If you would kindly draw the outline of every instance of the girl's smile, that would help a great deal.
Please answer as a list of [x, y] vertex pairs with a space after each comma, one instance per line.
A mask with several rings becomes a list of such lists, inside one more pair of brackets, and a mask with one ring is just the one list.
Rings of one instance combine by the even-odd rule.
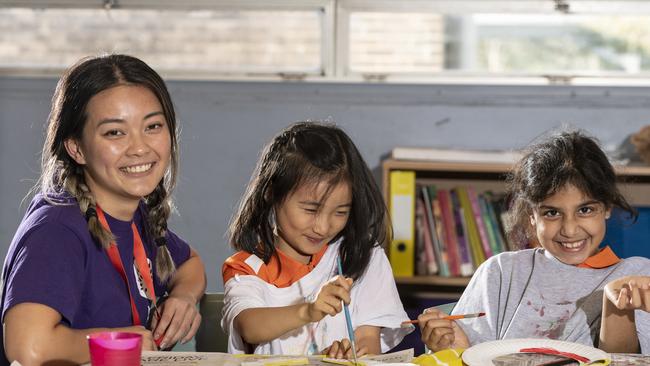
[[535, 230], [537, 240], [542, 247], [563, 263], [574, 265], [582, 263], [589, 257], [597, 253], [600, 245], [605, 235], [606, 223], [610, 211], [603, 203], [593, 200], [573, 185], [567, 184], [566, 186], [537, 205], [530, 217], [530, 221]]
[[342, 231], [347, 223], [352, 200], [352, 193], [348, 183], [341, 183], [331, 188], [328, 181], [319, 183], [298, 187], [293, 193], [289, 194], [283, 203], [276, 207], [276, 216], [278, 232], [276, 247], [290, 257], [304, 264], [309, 263], [312, 255], [319, 252], [322, 247], [326, 245]]

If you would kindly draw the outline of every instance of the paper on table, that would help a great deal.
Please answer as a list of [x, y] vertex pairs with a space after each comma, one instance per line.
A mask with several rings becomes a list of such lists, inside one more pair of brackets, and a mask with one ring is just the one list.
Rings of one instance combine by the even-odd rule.
[[[414, 357], [414, 349], [409, 349], [405, 350], [386, 354], [359, 357], [358, 366], [383, 365], [381, 366], [396, 365], [411, 365], [410, 361], [412, 361]], [[323, 358], [322, 361], [326, 363], [350, 366], [354, 365], [353, 361], [345, 359]]]
[[377, 361], [361, 359], [355, 364], [354, 360], [348, 360], [325, 358], [324, 357], [323, 362], [328, 363], [339, 365], [348, 366], [380, 366], [378, 365], [385, 366], [416, 366], [416, 364], [403, 362], [401, 363], [384, 363]]
[[[253, 366], [252, 363], [263, 366], [270, 365], [277, 365], [276, 361], [283, 360], [287, 362], [282, 364], [290, 364], [290, 362], [297, 362], [292, 365], [305, 364], [323, 366], [332, 366], [324, 361], [324, 356], [315, 356], [259, 355], [236, 355], [224, 353], [175, 352], [163, 352], [143, 351], [142, 356], [142, 366], [211, 366], [215, 365], [226, 366]], [[408, 363], [413, 359], [414, 350], [410, 349], [402, 351], [386, 354], [362, 357], [364, 361], [371, 361], [375, 364], [382, 364], [382, 366], [389, 366], [385, 364]]]
[[298, 356], [292, 357], [281, 357], [277, 356], [275, 357], [270, 357], [259, 360], [253, 361], [247, 361], [241, 362], [241, 366], [288, 366], [309, 365], [310, 363], [308, 357], [302, 357]]

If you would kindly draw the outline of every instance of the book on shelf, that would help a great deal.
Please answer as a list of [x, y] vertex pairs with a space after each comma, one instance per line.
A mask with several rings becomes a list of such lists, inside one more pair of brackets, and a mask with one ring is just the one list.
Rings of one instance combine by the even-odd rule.
[[[431, 249], [431, 257], [440, 261], [442, 259], [440, 238], [437, 234], [436, 225], [433, 210], [433, 202], [436, 198], [436, 193], [435, 186], [422, 186], [421, 191], [424, 202], [425, 215], [427, 224], [426, 228], [425, 238], [428, 236], [431, 246], [424, 249]], [[436, 268], [434, 273], [437, 273], [439, 269], [438, 263], [432, 263], [431, 266]]]
[[413, 276], [415, 258], [414, 254], [415, 239], [414, 235], [415, 219], [415, 172], [411, 171], [392, 171], [390, 174], [390, 190], [389, 211], [393, 226], [393, 238], [390, 244], [389, 251], [389, 257], [394, 276]]
[[427, 275], [426, 262], [425, 256], [421, 255], [417, 255], [417, 253], [424, 253], [424, 219], [424, 205], [423, 200], [420, 196], [416, 199], [415, 218], [415, 270], [414, 268], [415, 275]]
[[505, 235], [505, 228], [503, 223], [506, 222], [505, 197], [502, 195], [496, 195], [491, 192], [486, 192], [483, 194], [488, 204], [488, 209], [490, 217], [490, 221], [494, 228], [499, 243], [500, 251], [511, 251], [518, 250], [521, 243], [512, 243], [508, 241]]
[[481, 243], [482, 247], [484, 253], [486, 258], [492, 257], [493, 253], [492, 246], [489, 239], [486, 227], [486, 224], [483, 218], [482, 211], [479, 202], [479, 198], [473, 187], [467, 187], [467, 193], [469, 201], [471, 205], [471, 210], [474, 214], [474, 218]]
[[487, 254], [484, 250], [483, 247], [477, 226], [478, 227], [468, 193], [468, 188], [461, 186], [456, 188], [459, 203], [461, 207], [464, 223], [465, 224], [464, 228], [467, 239], [468, 246], [472, 255], [473, 263], [475, 268], [485, 261]]
[[495, 163], [514, 164], [523, 157], [522, 152], [513, 150], [470, 150], [456, 149], [434, 148], [412, 147], [394, 147], [391, 153], [391, 158], [399, 160], [434, 161], [451, 162], [482, 163]]
[[470, 239], [468, 233], [463, 209], [458, 198], [458, 194], [456, 189], [452, 189], [450, 192], [451, 201], [454, 217], [454, 221], [456, 229], [457, 245], [458, 246], [459, 272], [457, 275], [464, 276], [468, 276], [473, 273], [474, 263], [472, 249], [469, 242]]
[[501, 235], [499, 231], [499, 227], [494, 223], [490, 213], [490, 208], [488, 203], [483, 195], [479, 195], [478, 198], [481, 213], [483, 222], [485, 227], [491, 249], [492, 255], [498, 254], [505, 251], [502, 241]]
[[[416, 258], [418, 259], [416, 267], [416, 273], [422, 275], [435, 275], [438, 271], [438, 265], [436, 256], [434, 253], [434, 249], [433, 240], [426, 207], [427, 206], [426, 197], [423, 193], [417, 200], [416, 205], [416, 220], [420, 219], [418, 227], [416, 225], [416, 240], [420, 241], [416, 247], [420, 249], [416, 252]], [[426, 189], [426, 187], [422, 187], [416, 191], [421, 192]], [[420, 232], [417, 232], [419, 228]]]
[[430, 186], [436, 191], [435, 198], [432, 202], [433, 215], [434, 217], [436, 234], [438, 239], [439, 247], [439, 255], [438, 259], [439, 273], [442, 276], [449, 276], [448, 260], [447, 249], [445, 244], [446, 236], [444, 225], [442, 221], [441, 212], [437, 191], [434, 186]]
[[448, 276], [460, 276], [460, 264], [456, 224], [449, 190], [445, 189], [440, 189], [438, 192], [438, 196], [445, 236], [444, 239], [444, 246], [446, 249], [447, 256]]

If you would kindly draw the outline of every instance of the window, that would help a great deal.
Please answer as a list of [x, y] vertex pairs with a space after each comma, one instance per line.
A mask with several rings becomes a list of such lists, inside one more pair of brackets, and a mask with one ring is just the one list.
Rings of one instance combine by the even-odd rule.
[[107, 52], [129, 53], [141, 58], [163, 73], [204, 76], [212, 74], [250, 74], [297, 73], [319, 75], [324, 74], [323, 47], [323, 10], [243, 9], [168, 10], [162, 9], [73, 9], [51, 8], [42, 9], [20, 8], [0, 8], [0, 67], [11, 68], [63, 69], [83, 56]]
[[469, 24], [475, 37], [470, 42], [474, 42], [476, 55], [467, 62], [469, 69], [492, 73], [567, 73], [579, 75], [599, 75], [611, 73], [634, 74], [650, 71], [650, 16], [557, 15], [540, 15], [482, 14], [471, 16], [463, 20]]
[[[346, 75], [361, 75], [364, 79], [375, 80], [415, 77], [461, 77], [472, 80], [487, 78], [540, 77], [553, 81], [568, 82], [579, 77], [650, 77], [650, 13], [645, 14], [632, 4], [612, 10], [611, 2], [588, 4], [576, 0], [578, 12], [573, 12], [570, 2], [554, 1], [462, 1], [412, 2], [411, 8], [400, 3], [351, 0], [339, 3], [339, 27], [346, 30], [339, 41], [339, 69]], [[420, 6], [417, 12], [412, 11], [416, 4]], [[603, 14], [598, 12], [613, 12], [617, 15]]]
[[189, 0], [181, 2], [169, 0], [24, 0], [3, 2], [0, 6], [0, 72], [9, 73], [43, 71], [57, 74], [82, 56], [104, 52], [125, 52], [141, 57], [167, 77], [214, 78], [278, 77], [311, 80], [428, 81], [453, 80], [476, 82], [483, 80], [576, 83], [586, 80], [650, 80], [650, 1], [524, 0], [398, 0]]

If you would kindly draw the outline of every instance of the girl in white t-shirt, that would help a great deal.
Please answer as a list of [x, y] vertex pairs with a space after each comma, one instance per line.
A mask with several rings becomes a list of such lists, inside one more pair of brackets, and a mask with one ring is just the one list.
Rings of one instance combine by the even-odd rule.
[[[389, 263], [379, 244], [386, 239], [386, 207], [371, 173], [354, 144], [342, 130], [331, 124], [302, 122], [291, 125], [274, 138], [266, 148], [230, 227], [230, 243], [238, 252], [225, 261], [222, 271], [225, 289], [225, 304], [222, 326], [229, 335], [229, 353], [251, 352], [269, 354], [310, 354], [323, 353], [336, 358], [353, 357], [341, 303], [349, 304], [356, 341], [357, 355], [382, 353], [397, 345], [412, 329], [399, 327], [407, 318], [397, 292]], [[344, 276], [338, 276], [336, 263], [340, 256]]]

